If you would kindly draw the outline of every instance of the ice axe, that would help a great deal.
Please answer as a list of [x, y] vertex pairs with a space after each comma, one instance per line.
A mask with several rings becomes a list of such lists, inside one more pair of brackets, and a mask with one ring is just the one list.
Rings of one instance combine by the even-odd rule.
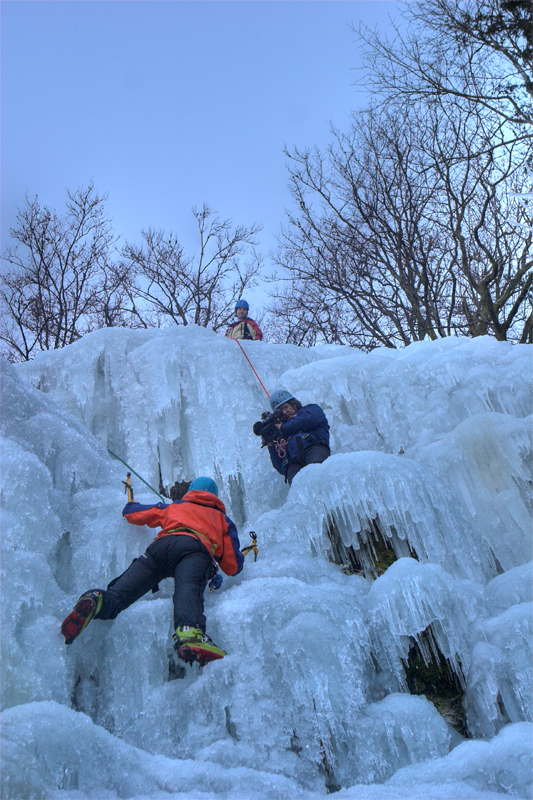
[[257, 541], [257, 536], [254, 531], [250, 531], [249, 533], [252, 540], [251, 544], [241, 550], [244, 557], [253, 550], [254, 554], [254, 562], [257, 561], [258, 550]]
[[134, 502], [133, 488], [131, 482], [131, 474], [132, 473], [128, 472], [126, 477], [126, 481], [122, 481], [125, 487], [125, 492], [127, 492], [128, 498], [128, 502]]

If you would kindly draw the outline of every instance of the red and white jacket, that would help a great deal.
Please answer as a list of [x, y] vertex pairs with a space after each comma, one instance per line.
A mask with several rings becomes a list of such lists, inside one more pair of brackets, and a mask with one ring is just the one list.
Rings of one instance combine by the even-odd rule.
[[262, 340], [263, 336], [262, 332], [257, 323], [248, 317], [242, 320], [238, 320], [230, 325], [227, 330], [225, 336], [236, 339], [253, 340]]

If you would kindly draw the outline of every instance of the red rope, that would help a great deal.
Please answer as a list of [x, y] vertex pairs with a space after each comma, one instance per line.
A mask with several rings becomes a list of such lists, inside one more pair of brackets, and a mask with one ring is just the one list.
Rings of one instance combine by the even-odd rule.
[[270, 398], [270, 396], [263, 384], [251, 362], [238, 339], [234, 339], [239, 345], [240, 349], [250, 365], [261, 386], [265, 392], [268, 398]]

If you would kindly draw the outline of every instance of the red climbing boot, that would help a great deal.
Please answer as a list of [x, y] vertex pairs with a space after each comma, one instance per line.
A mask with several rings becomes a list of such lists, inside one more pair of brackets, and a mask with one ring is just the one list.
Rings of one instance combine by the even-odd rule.
[[94, 617], [101, 610], [103, 599], [103, 591], [96, 589], [84, 593], [78, 600], [72, 612], [66, 617], [61, 626], [61, 631], [65, 639], [65, 643], [69, 645], [76, 639]]

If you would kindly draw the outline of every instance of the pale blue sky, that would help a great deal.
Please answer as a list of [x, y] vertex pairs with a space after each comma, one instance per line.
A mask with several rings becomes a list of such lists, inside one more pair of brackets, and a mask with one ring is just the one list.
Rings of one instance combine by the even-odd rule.
[[195, 244], [191, 207], [207, 202], [223, 217], [240, 224], [263, 223], [260, 245], [265, 254], [272, 248], [290, 202], [283, 145], [324, 146], [330, 141], [329, 124], [347, 128], [350, 112], [369, 102], [363, 90], [354, 87], [360, 56], [350, 24], [363, 23], [387, 31], [390, 16], [398, 17], [397, 5], [391, 0], [90, 0], [2, 0], [2, 245], [27, 192], [62, 212], [66, 190], [94, 181], [100, 193], [109, 192], [107, 208], [118, 234], [138, 242], [142, 227], [173, 229], [189, 251]]

